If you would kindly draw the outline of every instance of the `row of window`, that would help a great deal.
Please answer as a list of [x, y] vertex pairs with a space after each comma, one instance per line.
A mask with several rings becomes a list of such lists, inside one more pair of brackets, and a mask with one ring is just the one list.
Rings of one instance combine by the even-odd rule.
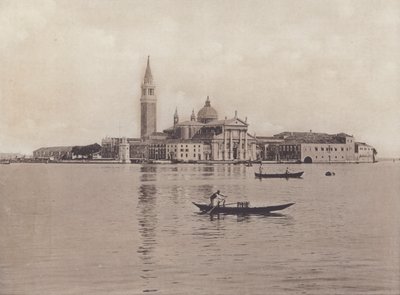
[[[319, 149], [322, 151], [326, 150], [327, 151], [334, 151], [332, 150], [336, 151], [339, 150], [335, 147], [336, 148], [329, 147], [325, 149], [326, 148], [322, 147]], [[315, 147], [315, 151], [318, 151], [318, 147]], [[341, 147], [341, 151], [344, 151], [344, 149], [345, 148]], [[348, 150], [348, 148], [345, 149]]]
[[[146, 93], [149, 95], [154, 95], [154, 89], [145, 89], [147, 88], [143, 89], [143, 90], [142, 94], [145, 95], [146, 95]], [[145, 91], [148, 90], [147, 92]]]
[[[184, 158], [184, 154], [181, 154], [181, 158]], [[188, 154], [185, 154], [185, 158], [188, 158]], [[196, 154], [193, 154], [193, 158], [196, 158]]]
[[293, 145], [288, 146], [284, 145], [286, 146], [279, 146], [279, 150], [282, 151], [297, 151], [299, 150], [299, 146], [291, 146]]
[[[317, 151], [327, 151], [329, 152], [334, 151], [338, 151], [338, 148], [337, 147], [331, 148], [333, 147], [325, 147], [327, 148], [321, 147], [314, 147], [314, 150]], [[346, 147], [346, 151], [348, 151], [352, 149], [351, 147]], [[313, 149], [310, 147], [308, 147], [308, 150], [310, 151]], [[344, 151], [344, 147], [341, 147], [340, 150], [343, 151]], [[304, 151], [307, 151], [307, 147], [304, 147]]]
[[[173, 145], [169, 145], [168, 143], [167, 148], [174, 147], [183, 148], [184, 146], [183, 144]], [[202, 147], [201, 146], [200, 143], [198, 146], [197, 144], [198, 148]], [[195, 149], [196, 147], [196, 145], [192, 145]], [[188, 146], [186, 143], [185, 147], [188, 148]]]
[[[318, 156], [315, 156], [316, 159], [318, 159]], [[342, 159], [344, 159], [344, 156], [341, 156]], [[336, 156], [333, 158], [337, 159], [337, 156]], [[320, 157], [323, 159], [324, 157], [325, 156]]]
[[[188, 152], [189, 150], [189, 148], [180, 148], [180, 152], [186, 152], [184, 151]], [[169, 150], [173, 151], [173, 149], [176, 153], [177, 149], [175, 148], [171, 148], [167, 147], [168, 152]], [[192, 149], [195, 151], [193, 152], [196, 152], [196, 148]], [[201, 151], [201, 149], [199, 146], [199, 151]]]
[[155, 151], [150, 151], [149, 153], [150, 155], [159, 154], [165, 154], [165, 150], [163, 151], [153, 150]]

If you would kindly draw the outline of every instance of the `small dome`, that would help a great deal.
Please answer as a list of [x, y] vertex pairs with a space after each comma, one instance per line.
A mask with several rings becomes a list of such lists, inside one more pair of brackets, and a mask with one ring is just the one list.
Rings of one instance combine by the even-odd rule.
[[197, 119], [198, 121], [203, 123], [207, 123], [211, 121], [216, 120], [218, 119], [218, 115], [216, 110], [212, 107], [211, 106], [210, 101], [208, 95], [206, 100], [205, 105], [202, 109], [200, 109], [197, 115]]

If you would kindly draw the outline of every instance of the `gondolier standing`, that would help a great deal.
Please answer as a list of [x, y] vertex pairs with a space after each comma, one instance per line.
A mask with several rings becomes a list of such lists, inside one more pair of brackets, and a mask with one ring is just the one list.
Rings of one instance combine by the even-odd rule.
[[227, 196], [221, 194], [219, 190], [216, 191], [218, 192], [213, 193], [210, 197], [210, 206], [214, 207], [214, 200], [217, 199], [217, 203], [216, 207], [217, 206], [222, 202], [222, 205], [225, 206], [225, 199]]
[[260, 160], [259, 173], [259, 174], [263, 174], [263, 168], [262, 163]]

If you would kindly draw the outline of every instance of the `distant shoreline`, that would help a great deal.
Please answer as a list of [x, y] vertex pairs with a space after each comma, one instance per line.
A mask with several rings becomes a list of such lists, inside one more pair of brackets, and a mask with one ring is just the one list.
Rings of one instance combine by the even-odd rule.
[[[249, 162], [236, 161], [204, 161], [182, 162], [160, 161], [148, 161], [140, 162], [122, 163], [117, 160], [67, 160], [65, 161], [11, 161], [11, 164], [25, 163], [34, 164], [119, 164], [123, 165], [132, 164], [159, 165], [183, 165], [187, 164], [224, 165], [243, 165], [249, 167], [260, 165], [260, 161], [252, 161], [250, 166]], [[285, 165], [314, 164], [373, 164], [382, 161], [382, 162], [393, 161], [400, 161], [395, 159], [379, 159], [378, 161], [372, 162], [359, 162], [355, 161], [339, 162], [320, 162], [306, 163], [290, 161], [289, 162], [279, 161], [262, 161], [262, 165], [279, 164]]]

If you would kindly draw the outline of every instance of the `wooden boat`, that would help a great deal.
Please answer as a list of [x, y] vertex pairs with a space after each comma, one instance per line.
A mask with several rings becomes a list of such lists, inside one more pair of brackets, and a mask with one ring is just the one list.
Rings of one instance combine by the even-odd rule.
[[208, 204], [204, 204], [193, 202], [192, 203], [196, 206], [204, 213], [216, 214], [220, 213], [227, 214], [267, 214], [276, 211], [282, 210], [291, 206], [296, 203], [289, 203], [281, 205], [270, 206], [260, 207], [250, 207], [226, 206], [222, 206], [222, 205], [214, 207]]
[[255, 172], [255, 176], [259, 178], [299, 178], [303, 175], [304, 171], [300, 171], [302, 172], [290, 173], [273, 174], [259, 173]]

